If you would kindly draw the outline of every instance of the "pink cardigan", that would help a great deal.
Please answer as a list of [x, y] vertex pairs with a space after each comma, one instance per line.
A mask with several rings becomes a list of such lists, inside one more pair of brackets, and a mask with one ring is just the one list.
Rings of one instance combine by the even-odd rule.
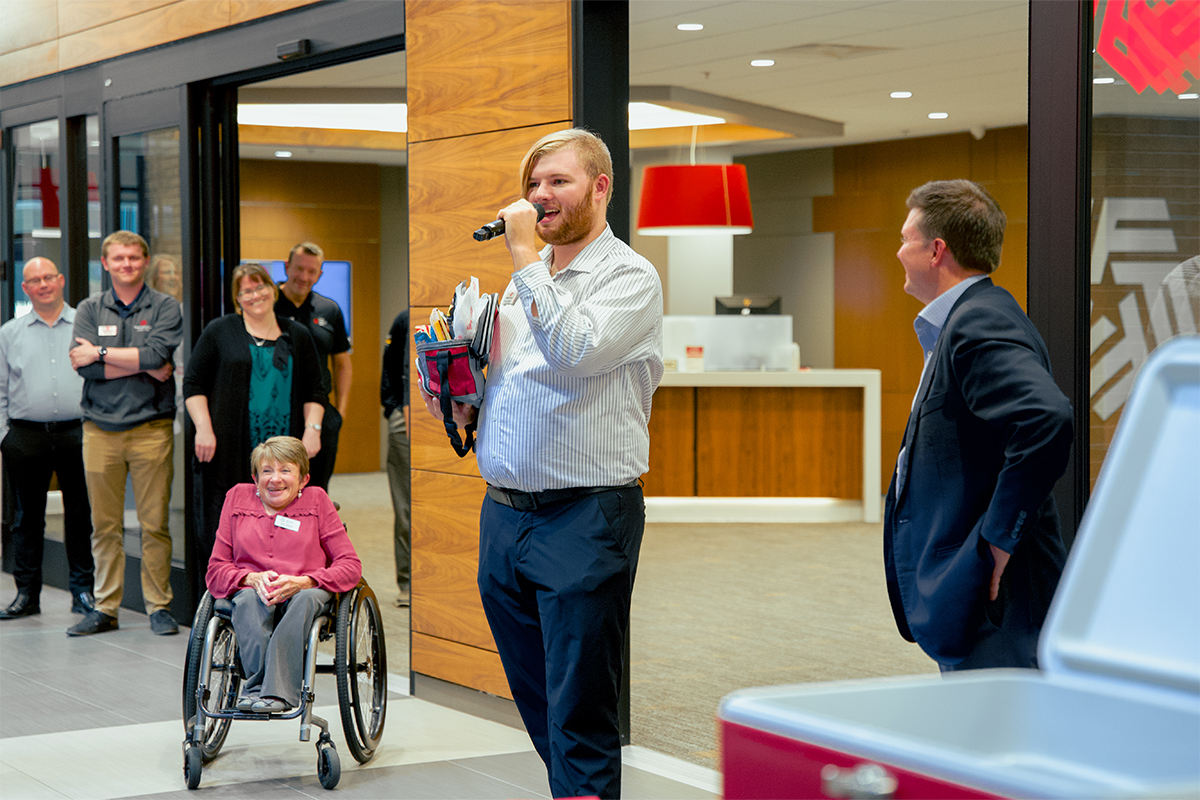
[[279, 516], [299, 523], [299, 531], [276, 524], [276, 515], [266, 513], [252, 483], [235, 485], [226, 496], [206, 577], [207, 587], [214, 597], [221, 598], [234, 595], [247, 574], [270, 569], [285, 575], [310, 576], [320, 588], [337, 593], [355, 588], [362, 574], [361, 563], [331, 500], [321, 488], [307, 487]]

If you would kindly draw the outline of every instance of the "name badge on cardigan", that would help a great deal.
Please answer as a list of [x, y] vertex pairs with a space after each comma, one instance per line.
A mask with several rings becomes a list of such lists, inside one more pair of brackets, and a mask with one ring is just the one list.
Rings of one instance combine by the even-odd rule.
[[98, 328], [98, 336], [107, 337], [117, 336], [117, 325], [100, 325]]
[[294, 532], [299, 530], [300, 526], [300, 521], [285, 517], [281, 515], [277, 515], [274, 522], [275, 526], [287, 529]]

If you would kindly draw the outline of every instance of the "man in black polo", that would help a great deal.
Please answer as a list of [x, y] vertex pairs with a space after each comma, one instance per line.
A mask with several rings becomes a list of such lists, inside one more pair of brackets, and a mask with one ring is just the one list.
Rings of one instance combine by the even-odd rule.
[[[316, 243], [304, 242], [292, 248], [285, 266], [286, 281], [279, 286], [281, 291], [275, 306], [275, 313], [279, 316], [291, 318], [305, 325], [314, 339], [318, 351], [326, 409], [322, 423], [317, 427], [321, 434], [321, 451], [313, 458], [310, 468], [311, 484], [326, 489], [334, 468], [342, 419], [347, 412], [352, 376], [350, 345], [342, 312], [335, 301], [312, 290], [323, 273], [324, 252]], [[336, 403], [329, 403], [328, 394], [336, 388]]]

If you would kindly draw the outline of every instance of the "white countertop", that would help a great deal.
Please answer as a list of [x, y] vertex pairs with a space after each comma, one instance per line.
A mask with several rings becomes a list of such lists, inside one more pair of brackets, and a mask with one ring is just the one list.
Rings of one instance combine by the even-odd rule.
[[670, 387], [830, 387], [864, 387], [873, 386], [878, 390], [881, 372], [874, 369], [806, 369], [798, 371], [723, 371], [665, 372], [659, 385]]

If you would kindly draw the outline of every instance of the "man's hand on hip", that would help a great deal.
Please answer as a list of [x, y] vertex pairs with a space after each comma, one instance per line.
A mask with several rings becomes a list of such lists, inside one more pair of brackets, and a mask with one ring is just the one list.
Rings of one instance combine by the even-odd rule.
[[1011, 556], [1010, 554], [995, 546], [988, 543], [995, 562], [989, 590], [989, 599], [993, 601], [998, 599], [1001, 577]]

